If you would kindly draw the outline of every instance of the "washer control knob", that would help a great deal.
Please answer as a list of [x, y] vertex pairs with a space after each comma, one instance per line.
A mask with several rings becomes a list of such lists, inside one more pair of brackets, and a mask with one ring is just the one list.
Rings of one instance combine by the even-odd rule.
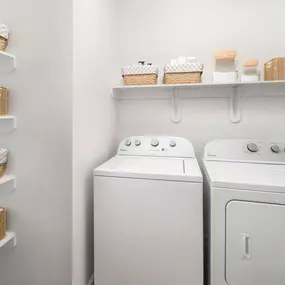
[[159, 145], [159, 141], [157, 139], [153, 139], [151, 140], [151, 144], [153, 147], [157, 147]]
[[126, 147], [127, 146], [131, 146], [131, 142], [128, 138], [125, 142]]
[[136, 146], [140, 146], [141, 145], [141, 141], [137, 140], [136, 139], [135, 144]]
[[276, 153], [280, 153], [281, 151], [280, 147], [277, 145], [272, 145], [271, 148], [272, 152]]
[[250, 143], [247, 145], [247, 149], [251, 152], [254, 153], [258, 152], [259, 148], [257, 144], [255, 143]]
[[174, 141], [170, 141], [169, 145], [171, 146], [169, 147], [175, 147], [176, 146], [176, 142]]

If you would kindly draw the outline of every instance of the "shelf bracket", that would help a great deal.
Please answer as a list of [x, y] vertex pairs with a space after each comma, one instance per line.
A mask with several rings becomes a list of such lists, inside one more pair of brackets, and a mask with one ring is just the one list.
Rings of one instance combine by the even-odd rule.
[[14, 236], [13, 243], [13, 247], [14, 249], [17, 245], [17, 238], [15, 233]]
[[17, 181], [15, 176], [13, 180], [13, 184], [14, 190], [15, 190], [17, 186]]
[[241, 109], [241, 97], [237, 90], [238, 88], [237, 86], [233, 86], [232, 89], [232, 91], [229, 97], [230, 109], [230, 120], [234, 123], [239, 123], [241, 120]]
[[14, 117], [13, 122], [13, 128], [16, 129], [17, 127], [17, 117]]
[[180, 107], [177, 96], [178, 88], [176, 87], [174, 87], [173, 92], [173, 96], [171, 100], [172, 110], [172, 121], [175, 123], [180, 123], [181, 121], [181, 112]]

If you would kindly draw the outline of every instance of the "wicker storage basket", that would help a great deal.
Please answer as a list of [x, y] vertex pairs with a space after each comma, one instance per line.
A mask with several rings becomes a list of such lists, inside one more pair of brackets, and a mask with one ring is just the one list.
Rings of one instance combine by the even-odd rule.
[[7, 162], [3, 163], [1, 163], [0, 166], [0, 178], [4, 176], [7, 165]]
[[235, 50], [219, 50], [218, 52], [217, 50], [215, 56], [216, 60], [235, 60], [237, 53], [237, 51]]
[[9, 34], [9, 30], [7, 26], [2, 23], [0, 23], [0, 49], [1, 51], [5, 51], [6, 48], [8, 43]]
[[201, 83], [201, 77], [202, 73], [200, 72], [185, 72], [183, 73], [168, 73], [164, 75], [164, 84], [192, 84]]
[[124, 80], [124, 85], [153, 85], [157, 84], [157, 80], [158, 76], [155, 74], [143, 74], [139, 75], [127, 75], [123, 76]]
[[7, 225], [7, 208], [0, 207], [0, 240], [4, 239], [6, 237]]
[[174, 65], [169, 64], [165, 66], [164, 71], [164, 84], [194, 84], [201, 83], [201, 78], [203, 71], [203, 64], [201, 64], [196, 62], [194, 63], [189, 63]]
[[4, 87], [1, 87], [0, 85], [0, 116], [7, 116], [8, 114], [8, 89]]
[[0, 49], [1, 51], [5, 51], [6, 48], [8, 43], [8, 40], [1, 36], [0, 37]]
[[0, 149], [0, 177], [2, 177], [5, 173], [6, 168], [8, 159], [8, 151], [9, 150], [1, 148], [3, 149]]
[[275, 58], [265, 64], [264, 75], [264, 80], [267, 81], [272, 81], [285, 80], [285, 58]]
[[158, 74], [158, 69], [156, 66], [150, 65], [145, 65], [139, 64], [137, 65], [124, 67], [122, 70], [122, 74], [124, 81], [124, 85], [153, 85], [157, 84]]

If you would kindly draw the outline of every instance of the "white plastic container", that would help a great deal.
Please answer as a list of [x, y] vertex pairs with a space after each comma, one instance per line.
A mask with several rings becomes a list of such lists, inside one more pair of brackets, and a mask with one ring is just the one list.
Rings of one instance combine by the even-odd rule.
[[260, 81], [260, 73], [258, 67], [259, 60], [248, 60], [244, 62], [243, 73], [241, 77], [241, 82], [255, 82]]
[[217, 84], [224, 83], [234, 83], [238, 82], [238, 72], [236, 71], [232, 71], [234, 72], [214, 72], [213, 75], [213, 83]]
[[241, 82], [247, 83], [250, 82], [256, 82], [260, 81], [260, 74], [253, 74], [247, 75], [249, 74], [243, 74], [241, 77]]

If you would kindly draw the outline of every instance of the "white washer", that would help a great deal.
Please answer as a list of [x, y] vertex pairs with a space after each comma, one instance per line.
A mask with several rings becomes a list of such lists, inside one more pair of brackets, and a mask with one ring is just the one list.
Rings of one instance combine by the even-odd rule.
[[117, 155], [99, 167], [94, 172], [95, 256], [95, 273], [96, 285], [203, 285], [203, 198], [202, 175], [196, 159], [192, 144], [185, 139], [173, 137], [129, 137], [121, 143]]
[[280, 285], [285, 284], [285, 267], [284, 263], [285, 249], [285, 159], [285, 143], [244, 140], [221, 140], [209, 143], [206, 147], [203, 161], [205, 173], [205, 184], [208, 195], [210, 207], [210, 242], [211, 285], [264, 285], [273, 284]]

